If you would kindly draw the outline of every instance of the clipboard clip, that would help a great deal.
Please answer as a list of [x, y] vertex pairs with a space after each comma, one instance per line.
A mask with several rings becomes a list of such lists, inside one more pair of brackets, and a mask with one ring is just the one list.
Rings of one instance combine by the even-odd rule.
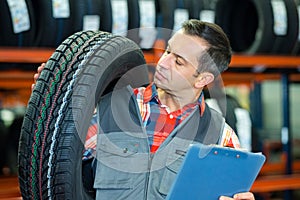
[[[240, 158], [241, 157], [240, 153], [235, 153], [237, 154], [233, 157]], [[219, 151], [218, 150], [214, 150], [213, 154], [218, 155]], [[229, 153], [225, 153], [225, 156], [229, 156], [230, 154]]]

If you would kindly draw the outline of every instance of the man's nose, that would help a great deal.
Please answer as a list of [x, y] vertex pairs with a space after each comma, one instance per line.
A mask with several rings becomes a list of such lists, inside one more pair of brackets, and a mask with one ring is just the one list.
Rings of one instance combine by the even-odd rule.
[[171, 67], [175, 60], [174, 61], [175, 57], [171, 54], [173, 53], [168, 53], [170, 54], [164, 54], [160, 59], [158, 63], [161, 67], [168, 69]]

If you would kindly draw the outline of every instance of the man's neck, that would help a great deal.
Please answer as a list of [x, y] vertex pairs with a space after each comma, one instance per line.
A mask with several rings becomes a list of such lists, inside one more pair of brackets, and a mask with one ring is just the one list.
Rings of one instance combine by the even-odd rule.
[[[173, 94], [169, 93], [166, 91], [159, 88], [157, 88], [158, 93], [158, 97], [161, 103], [164, 105], [168, 106], [170, 110], [170, 112], [173, 112], [177, 110], [181, 109], [186, 105], [197, 102], [199, 97], [201, 93], [201, 91], [197, 91], [197, 93], [194, 92], [196, 91], [182, 92], [179, 94]], [[190, 95], [193, 94], [195, 95]]]

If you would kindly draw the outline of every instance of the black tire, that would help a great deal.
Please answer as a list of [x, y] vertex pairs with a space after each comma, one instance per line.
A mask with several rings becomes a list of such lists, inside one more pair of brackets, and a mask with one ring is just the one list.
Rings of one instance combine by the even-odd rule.
[[186, 9], [188, 12], [188, 18], [191, 19], [199, 19], [199, 16], [200, 10], [204, 9], [203, 8], [203, 2], [198, 0], [183, 0], [179, 1], [169, 0], [156, 0], [157, 8], [157, 22], [158, 20], [157, 27], [162, 28], [163, 29], [160, 29], [158, 34], [158, 38], [161, 39], [165, 40], [167, 44], [167, 42], [171, 37], [175, 30], [174, 31], [175, 19], [175, 10], [179, 8], [182, 9]]
[[[89, 15], [93, 13], [95, 15], [99, 15], [100, 11], [99, 10], [99, 1], [95, 1], [91, 0], [92, 1], [84, 0], [78, 0], [80, 1], [76, 1], [76, 3], [74, 7], [75, 9], [74, 11], [75, 15], [75, 19], [73, 23], [74, 29], [76, 32], [79, 31], [83, 31], [84, 20], [84, 16], [87, 15]], [[94, 4], [92, 7], [91, 4]]]
[[286, 6], [287, 20], [287, 25], [286, 23], [287, 29], [287, 33], [284, 35], [278, 35], [275, 41], [274, 44], [272, 51], [275, 54], [284, 54], [288, 55], [292, 54], [296, 46], [298, 38], [299, 22], [297, 7], [295, 0], [284, 0], [285, 8]]
[[[152, 31], [152, 28], [156, 28], [157, 26], [157, 2], [154, 0], [149, 0], [135, 1], [137, 0], [130, 2], [130, 4], [128, 4], [128, 9], [130, 13], [133, 13], [128, 17], [130, 17], [129, 22], [129, 30], [127, 36], [130, 39], [134, 41], [145, 51], [147, 51], [152, 50], [155, 40], [153, 40], [152, 44], [148, 41], [152, 41], [152, 37], [155, 37], [156, 40], [157, 38]], [[154, 15], [152, 16], [148, 13], [147, 13], [149, 8], [145, 9], [143, 3], [151, 3], [153, 7]], [[149, 18], [153, 18], [150, 20], [146, 20], [146, 24], [142, 22], [143, 18], [144, 17]], [[153, 24], [150, 25], [148, 21], [152, 21], [153, 19]], [[145, 46], [145, 41], [147, 41], [146, 45]]]
[[139, 34], [140, 22], [141, 17], [140, 16], [140, 9], [138, 0], [129, 0], [127, 1], [128, 11], [128, 28], [127, 37], [134, 41], [138, 44], [140, 43], [140, 38]]
[[[117, 27], [120, 26], [120, 21], [113, 21], [119, 18], [119, 10], [116, 10], [113, 5], [117, 5], [118, 4], [113, 4], [117, 2], [117, 1], [112, 0], [111, 2], [112, 6], [113, 30], [112, 31], [112, 33], [121, 34], [127, 36], [128, 36], [128, 32], [130, 29], [130, 34], [129, 38], [132, 38], [136, 40], [138, 32], [137, 30], [132, 30], [135, 29], [136, 29], [140, 27], [140, 20], [139, 5], [138, 0], [125, 0], [119, 1], [126, 3], [126, 7], [118, 7], [118, 9], [123, 9], [127, 11], [126, 21], [127, 23], [123, 25], [126, 26], [126, 31], [124, 26], [124, 30], [118, 30], [113, 28]], [[124, 17], [126, 16], [122, 16], [120, 17]]]
[[31, 0], [26, 0], [25, 2], [26, 4], [29, 20], [30, 25], [29, 30], [24, 31], [15, 33], [13, 26], [12, 15], [11, 11], [9, 8], [7, 1], [0, 1], [0, 6], [1, 10], [0, 15], [0, 46], [16, 46], [20, 47], [27, 46], [33, 46], [35, 42], [36, 32], [35, 14], [33, 9]]
[[112, 17], [112, 10], [111, 1], [109, 0], [102, 0], [100, 1], [100, 5], [102, 9], [102, 10], [100, 14], [100, 30], [108, 32], [112, 32], [112, 24], [113, 26]]
[[176, 6], [176, 2], [175, 4], [173, 0], [157, 0], [159, 8], [158, 9], [160, 17], [159, 28], [163, 28], [163, 30], [158, 34], [158, 38], [168, 41], [170, 38], [173, 32], [174, 24], [174, 13]]
[[36, 22], [38, 27], [38, 31], [36, 41], [36, 46], [48, 47], [57, 48], [64, 40], [75, 32], [73, 25], [75, 16], [75, 0], [68, 0], [70, 15], [66, 18], [54, 18], [52, 9], [53, 7], [51, 0], [32, 0], [34, 8], [36, 15]]
[[273, 18], [269, 16], [273, 16], [272, 9], [270, 1], [252, 0], [247, 0], [242, 2], [238, 0], [231, 0], [229, 3], [228, 0], [218, 0], [216, 4], [215, 21], [218, 25], [222, 27], [228, 36], [232, 46], [234, 52], [251, 54], [258, 53], [271, 53], [274, 42], [276, 38], [273, 32]]
[[127, 1], [128, 9], [128, 18], [129, 16], [128, 23], [128, 30], [135, 29], [140, 27], [140, 19], [139, 4], [138, 0], [129, 0]]
[[[48, 61], [38, 80], [30, 98], [23, 122], [19, 144], [18, 167], [20, 188], [23, 199], [92, 199], [92, 196], [87, 193], [82, 183], [82, 158], [83, 144], [94, 109], [101, 95], [109, 91], [119, 78], [135, 67], [142, 65], [139, 77], [148, 77], [147, 70], [142, 52], [134, 42], [123, 37], [101, 32], [84, 31], [74, 34], [64, 41], [56, 50]], [[133, 84], [141, 84], [132, 80]]]
[[[293, 55], [300, 55], [300, 37], [298, 37], [296, 44], [292, 52]], [[298, 8], [300, 7], [300, 0], [295, 0], [296, 6]], [[300, 9], [298, 9], [297, 10], [297, 15], [299, 20], [300, 11], [299, 13]], [[300, 32], [297, 33], [300, 35]]]
[[164, 28], [172, 30], [174, 26], [174, 12], [176, 8], [176, 2], [175, 4], [173, 0], [159, 0], [160, 13], [162, 17], [162, 24], [161, 28]]
[[[3, 153], [0, 157], [0, 168], [3, 169], [3, 168], [8, 166], [8, 158], [9, 156], [7, 152], [8, 146], [8, 141], [11, 141], [9, 132], [9, 128], [5, 125], [4, 120], [1, 116], [0, 118], [0, 151], [6, 153]], [[4, 174], [3, 170], [0, 170], [0, 176], [3, 176]], [[2, 108], [1, 107], [0, 111], [1, 115], [4, 109]]]
[[202, 11], [204, 7], [203, 2], [202, 0], [201, 1], [197, 0], [184, 0], [185, 9], [186, 8], [187, 8], [189, 12], [189, 19], [198, 19], [201, 17], [199, 16], [201, 9]]
[[111, 2], [108, 0], [77, 0], [74, 5], [75, 9], [74, 13], [75, 17], [74, 24], [73, 24], [75, 32], [80, 31], [82, 31], [84, 27], [83, 28], [84, 23], [83, 18], [87, 15], [98, 15], [100, 20], [100, 25], [98, 30], [109, 32], [113, 31], [112, 30], [112, 19], [111, 12], [112, 14], [111, 6]]

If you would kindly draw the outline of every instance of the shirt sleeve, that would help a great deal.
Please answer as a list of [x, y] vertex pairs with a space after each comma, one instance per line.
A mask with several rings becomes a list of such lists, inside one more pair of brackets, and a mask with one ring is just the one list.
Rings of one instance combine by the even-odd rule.
[[97, 120], [97, 116], [98, 115], [94, 114], [90, 123], [87, 134], [84, 146], [85, 148], [84, 150], [82, 159], [85, 160], [89, 159], [95, 156], [96, 148], [97, 139], [98, 127]]
[[226, 147], [239, 148], [240, 148], [240, 143], [238, 138], [236, 134], [232, 128], [226, 123], [225, 123], [223, 131], [219, 145]]

